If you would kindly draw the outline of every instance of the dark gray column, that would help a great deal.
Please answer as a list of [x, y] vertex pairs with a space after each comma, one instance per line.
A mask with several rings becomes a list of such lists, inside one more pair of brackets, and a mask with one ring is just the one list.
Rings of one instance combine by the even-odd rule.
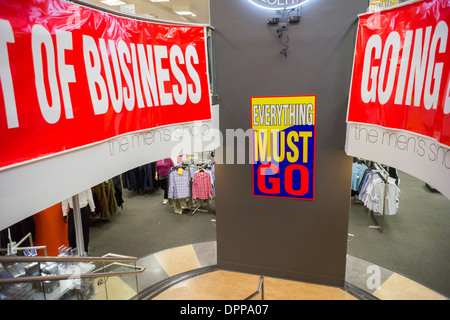
[[[225, 138], [226, 129], [241, 129], [245, 131], [251, 128], [250, 98], [254, 96], [317, 95], [315, 186], [315, 201], [252, 197], [252, 168], [247, 159], [247, 164], [219, 164], [216, 168], [216, 197], [218, 265], [222, 268], [232, 270], [337, 286], [344, 285], [350, 196], [351, 167], [352, 161], [344, 152], [345, 136], [345, 122], [358, 14], [366, 11], [369, 2], [360, 0], [311, 0], [301, 11], [301, 23], [290, 25], [284, 34], [289, 37], [287, 57], [279, 53], [282, 47], [276, 32], [277, 27], [266, 24], [268, 17], [282, 17], [275, 12], [267, 11], [256, 7], [247, 0], [211, 0], [211, 23], [216, 29], [216, 59], [218, 94], [220, 98], [220, 128]], [[233, 142], [224, 139], [225, 147]]]

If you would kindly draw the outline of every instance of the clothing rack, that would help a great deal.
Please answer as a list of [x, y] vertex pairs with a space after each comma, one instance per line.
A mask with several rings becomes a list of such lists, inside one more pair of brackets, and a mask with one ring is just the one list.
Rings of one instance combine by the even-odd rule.
[[197, 211], [200, 212], [208, 213], [210, 211], [209, 204], [209, 199], [206, 199], [207, 207], [207, 209], [201, 209], [202, 205], [197, 203], [194, 209], [194, 200], [192, 196], [193, 178], [191, 174], [190, 168], [192, 167], [200, 169], [204, 169], [210, 165], [211, 164], [211, 160], [207, 159], [194, 159], [189, 165], [190, 186], [190, 190], [191, 196], [190, 201], [191, 215], [194, 215]]
[[[377, 162], [373, 161], [365, 160], [358, 158], [354, 158], [354, 171], [352, 168], [352, 196], [355, 189], [354, 183], [359, 184], [355, 197], [355, 204], [357, 199], [368, 208], [368, 227], [377, 229], [383, 233], [384, 221], [384, 216], [389, 215], [396, 214], [398, 203], [398, 195], [399, 190], [397, 186], [398, 178], [396, 174], [396, 169], [384, 166]], [[366, 169], [357, 167], [356, 163], [365, 165]], [[379, 178], [379, 182], [373, 180], [375, 177]], [[361, 177], [362, 170], [364, 170], [363, 176]], [[391, 190], [391, 188], [397, 188], [397, 190]], [[355, 180], [356, 177], [361, 180]], [[383, 184], [384, 188], [380, 185]], [[393, 185], [395, 180], [395, 186]]]
[[[387, 178], [382, 175], [384, 173], [388, 175], [387, 171], [380, 166], [374, 165], [379, 168], [377, 169], [372, 169], [371, 172], [371, 183], [373, 182], [373, 178], [375, 173], [381, 178], [385, 186], [384, 190], [383, 203], [383, 209], [381, 214], [377, 214], [372, 210], [368, 209], [368, 222], [369, 228], [373, 228], [377, 229], [381, 232], [383, 232], [384, 219], [386, 206], [387, 192]], [[379, 222], [376, 217], [377, 215], [381, 217], [381, 221]], [[374, 223], [375, 224], [371, 224], [371, 219]]]
[[202, 209], [202, 204], [197, 204], [192, 195], [193, 183], [193, 176], [191, 173], [191, 168], [204, 169], [211, 165], [211, 160], [207, 159], [192, 159], [188, 160], [183, 160], [175, 165], [174, 168], [178, 169], [181, 168], [188, 171], [189, 179], [189, 186], [190, 198], [188, 204], [188, 208], [193, 216], [196, 212], [200, 212], [209, 213], [209, 202], [206, 198], [208, 207], [207, 209]]

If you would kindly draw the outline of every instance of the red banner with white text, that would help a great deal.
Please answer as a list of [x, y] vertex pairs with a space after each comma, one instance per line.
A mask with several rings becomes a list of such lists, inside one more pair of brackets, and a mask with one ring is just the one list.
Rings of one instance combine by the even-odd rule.
[[446, 146], [450, 146], [450, 41], [449, 36], [450, 4], [449, 0], [423, 0], [384, 11], [360, 15], [355, 52], [347, 122], [370, 124], [392, 129], [404, 130], [429, 137]]
[[423, 0], [410, 2], [377, 12], [360, 14], [356, 43], [347, 117], [347, 130], [345, 151], [348, 155], [373, 160], [406, 172], [428, 183], [450, 199], [450, 41], [449, 37], [450, 15], [450, 2], [446, 0]]
[[2, 3], [0, 10], [0, 169], [106, 140], [127, 133], [169, 125], [211, 119], [211, 103], [209, 85], [206, 40], [206, 28], [202, 26], [187, 26], [153, 23], [121, 17], [60, 0], [13, 0]]

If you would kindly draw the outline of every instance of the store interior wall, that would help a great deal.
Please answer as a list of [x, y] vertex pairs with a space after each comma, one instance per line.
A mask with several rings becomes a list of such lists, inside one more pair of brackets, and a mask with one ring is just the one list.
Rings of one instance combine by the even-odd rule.
[[[357, 19], [357, 14], [367, 11], [367, 2], [359, 0], [315, 0], [302, 7], [300, 23], [289, 25], [286, 33], [289, 38], [287, 56], [280, 55], [282, 46], [277, 35], [277, 26], [267, 24], [268, 17], [282, 17], [275, 12], [256, 7], [248, 1], [234, 0], [227, 1], [211, 0], [211, 23], [216, 29], [216, 56], [218, 92], [220, 99], [220, 129], [223, 134], [228, 129], [241, 129], [245, 131], [251, 127], [251, 117], [250, 98], [260, 96], [316, 95], [316, 125], [315, 200], [311, 201], [287, 199], [254, 197], [252, 190], [252, 168], [250, 164], [218, 164], [216, 168], [217, 260], [220, 268], [338, 286], [344, 285], [348, 229], [349, 195], [352, 159], [344, 154], [345, 122]], [[233, 141], [224, 140], [223, 154]], [[240, 151], [235, 144], [235, 154]]]

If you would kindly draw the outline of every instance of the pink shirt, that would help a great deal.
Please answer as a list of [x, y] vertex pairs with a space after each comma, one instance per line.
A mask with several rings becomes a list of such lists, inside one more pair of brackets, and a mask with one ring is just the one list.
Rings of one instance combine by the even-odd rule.
[[168, 176], [170, 169], [170, 168], [174, 166], [172, 159], [168, 158], [167, 158], [163, 160], [158, 160], [156, 164], [156, 169], [158, 173], [159, 177], [159, 178]]

